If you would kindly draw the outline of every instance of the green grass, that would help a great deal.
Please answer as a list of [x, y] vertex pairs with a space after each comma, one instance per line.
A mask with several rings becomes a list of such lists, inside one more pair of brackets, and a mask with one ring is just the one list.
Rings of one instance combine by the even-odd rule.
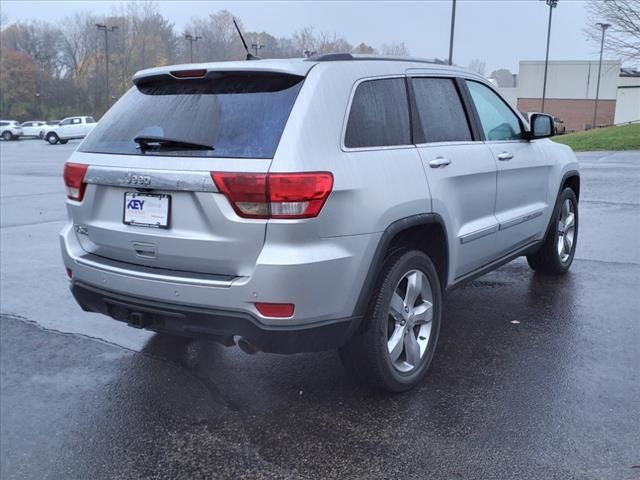
[[567, 134], [553, 137], [554, 141], [570, 146], [575, 151], [586, 151], [605, 150], [609, 151], [628, 150], [640, 150], [640, 124], [633, 124], [614, 127], [600, 128], [587, 131]]

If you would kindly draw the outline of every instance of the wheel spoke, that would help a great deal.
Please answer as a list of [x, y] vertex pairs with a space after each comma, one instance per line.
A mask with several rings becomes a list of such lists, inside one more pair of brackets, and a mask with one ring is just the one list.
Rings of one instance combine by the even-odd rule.
[[388, 350], [390, 358], [392, 362], [396, 362], [402, 352], [403, 348], [403, 344], [405, 336], [405, 330], [406, 330], [404, 326], [396, 326], [396, 327], [392, 335], [388, 341]]
[[404, 309], [404, 304], [403, 300], [399, 294], [396, 291], [392, 296], [390, 308], [390, 312], [393, 317], [399, 321], [405, 316]]
[[570, 208], [571, 204], [569, 200], [567, 198], [563, 204], [562, 212], [561, 217], [564, 221], [567, 218], [570, 212]]
[[572, 243], [570, 239], [569, 239], [567, 235], [563, 235], [563, 253], [566, 255], [570, 255], [572, 246]]
[[414, 333], [411, 328], [404, 337], [404, 344], [407, 364], [408, 363], [414, 367], [415, 367], [419, 364], [420, 358], [420, 347]]
[[569, 213], [564, 223], [564, 230], [565, 232], [574, 227], [575, 218], [575, 214], [573, 213]]
[[561, 259], [564, 253], [564, 235], [560, 235], [558, 238], [557, 251], [558, 249], [558, 255], [559, 255]]
[[414, 325], [419, 325], [431, 322], [433, 318], [433, 305], [429, 302], [425, 301], [416, 307], [415, 306], [413, 321]]
[[422, 272], [415, 271], [410, 275], [408, 276], [407, 283], [407, 288], [405, 298], [405, 305], [409, 307], [409, 308], [413, 308], [418, 297], [422, 291], [423, 283]]

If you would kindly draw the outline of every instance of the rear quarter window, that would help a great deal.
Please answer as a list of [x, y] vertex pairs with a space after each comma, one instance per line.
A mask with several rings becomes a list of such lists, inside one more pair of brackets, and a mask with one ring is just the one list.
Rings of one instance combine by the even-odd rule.
[[405, 78], [388, 78], [384, 79], [365, 80], [358, 85], [354, 94], [348, 119], [344, 143], [347, 148], [379, 147], [409, 145], [411, 142], [409, 110]]

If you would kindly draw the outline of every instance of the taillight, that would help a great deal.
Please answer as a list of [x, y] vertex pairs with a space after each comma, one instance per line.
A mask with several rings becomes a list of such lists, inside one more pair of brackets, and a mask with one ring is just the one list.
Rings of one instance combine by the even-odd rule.
[[281, 318], [285, 318], [292, 317], [294, 312], [295, 307], [294, 304], [282, 303], [255, 303], [256, 308], [260, 314], [266, 317]]
[[242, 217], [247, 218], [299, 219], [317, 217], [333, 188], [333, 175], [328, 172], [298, 173], [271, 173], [267, 174], [251, 173], [212, 172], [211, 176], [219, 191], [226, 195], [237, 214]]
[[87, 164], [65, 163], [63, 174], [64, 182], [67, 189], [67, 197], [72, 200], [81, 201], [83, 198], [86, 186], [84, 179], [88, 166]]

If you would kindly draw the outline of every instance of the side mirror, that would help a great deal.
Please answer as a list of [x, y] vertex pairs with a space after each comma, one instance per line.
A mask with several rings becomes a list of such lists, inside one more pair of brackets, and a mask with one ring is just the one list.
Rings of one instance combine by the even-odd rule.
[[541, 113], [535, 113], [531, 115], [530, 121], [531, 135], [531, 139], [544, 138], [553, 136], [555, 129], [553, 117], [549, 115]]

